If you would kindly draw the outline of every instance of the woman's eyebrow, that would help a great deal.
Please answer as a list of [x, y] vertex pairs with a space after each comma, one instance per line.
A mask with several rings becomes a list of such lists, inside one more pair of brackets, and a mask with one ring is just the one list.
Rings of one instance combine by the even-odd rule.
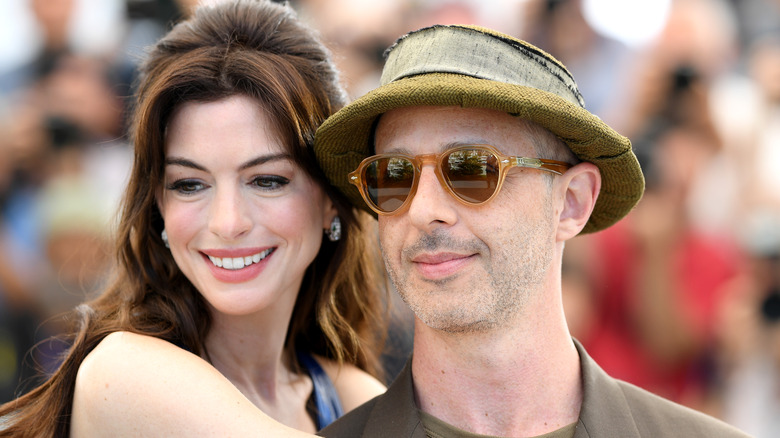
[[287, 160], [291, 159], [290, 155], [286, 153], [277, 153], [279, 154], [267, 155], [261, 156], [254, 159], [248, 161], [240, 166], [238, 170], [243, 170], [259, 165], [272, 161], [283, 160]]
[[203, 171], [207, 171], [206, 168], [190, 160], [184, 158], [178, 157], [165, 157], [165, 165], [174, 165], [181, 166]]
[[[272, 161], [281, 160], [287, 160], [291, 158], [287, 153], [281, 153], [277, 154], [259, 156], [244, 163], [239, 166], [239, 170], [244, 170], [259, 165]], [[186, 167], [202, 171], [208, 171], [207, 168], [191, 160], [181, 157], [166, 157], [165, 161], [165, 165], [174, 165]]]

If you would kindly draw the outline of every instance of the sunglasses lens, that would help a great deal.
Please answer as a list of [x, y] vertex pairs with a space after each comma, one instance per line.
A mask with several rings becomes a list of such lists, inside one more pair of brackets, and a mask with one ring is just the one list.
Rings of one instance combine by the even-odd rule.
[[414, 181], [414, 170], [413, 163], [404, 157], [383, 157], [372, 161], [366, 168], [364, 177], [367, 194], [374, 206], [383, 212], [389, 213], [398, 209], [406, 201]]
[[444, 156], [441, 165], [441, 169], [448, 184], [455, 193], [466, 202], [475, 203], [481, 203], [486, 201], [495, 193], [499, 180], [499, 172], [500, 166], [497, 158], [491, 151], [478, 148], [471, 149], [458, 149]]

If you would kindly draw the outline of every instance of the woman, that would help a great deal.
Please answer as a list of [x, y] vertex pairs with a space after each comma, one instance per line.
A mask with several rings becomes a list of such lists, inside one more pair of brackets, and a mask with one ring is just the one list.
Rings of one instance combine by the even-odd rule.
[[314, 129], [345, 102], [326, 49], [288, 8], [267, 1], [240, 1], [198, 10], [192, 19], [179, 24], [154, 47], [143, 67], [133, 123], [135, 161], [124, 201], [118, 236], [118, 264], [115, 279], [101, 296], [77, 309], [78, 328], [62, 367], [41, 387], [1, 408], [6, 435], [45, 436], [199, 435], [244, 436], [251, 434], [295, 435], [298, 430], [313, 433], [338, 414], [338, 405], [346, 411], [385, 390], [374, 376], [378, 370], [375, 333], [383, 333], [382, 297], [376, 287], [382, 283], [374, 251], [366, 251], [361, 215], [324, 182], [311, 152]]

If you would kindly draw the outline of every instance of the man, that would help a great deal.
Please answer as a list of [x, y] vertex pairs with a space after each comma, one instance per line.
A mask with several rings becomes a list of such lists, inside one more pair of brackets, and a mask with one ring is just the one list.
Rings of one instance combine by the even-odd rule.
[[596, 232], [617, 222], [639, 201], [645, 183], [630, 142], [585, 110], [575, 82], [563, 65], [536, 47], [491, 30], [467, 26], [436, 26], [416, 31], [400, 39], [389, 51], [380, 86], [341, 110], [317, 130], [317, 156], [329, 180], [357, 204], [378, 215], [380, 240], [388, 274], [399, 294], [415, 313], [413, 358], [385, 394], [365, 404], [320, 433], [334, 437], [430, 437], [487, 435], [520, 437], [745, 436], [730, 426], [607, 376], [569, 335], [561, 299], [561, 258], [565, 241], [582, 232]]

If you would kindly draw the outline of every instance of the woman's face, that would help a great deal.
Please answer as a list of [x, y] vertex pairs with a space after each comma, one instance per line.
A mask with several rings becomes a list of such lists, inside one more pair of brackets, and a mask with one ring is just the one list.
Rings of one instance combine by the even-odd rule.
[[163, 185], [158, 200], [173, 257], [180, 269], [216, 311], [233, 315], [251, 314], [270, 307], [281, 300], [292, 308], [306, 269], [319, 251], [324, 230], [337, 213], [330, 200], [313, 180], [291, 160], [286, 148], [278, 139], [265, 113], [254, 100], [240, 95], [209, 103], [193, 102], [183, 104], [172, 115], [166, 135], [165, 168]]

